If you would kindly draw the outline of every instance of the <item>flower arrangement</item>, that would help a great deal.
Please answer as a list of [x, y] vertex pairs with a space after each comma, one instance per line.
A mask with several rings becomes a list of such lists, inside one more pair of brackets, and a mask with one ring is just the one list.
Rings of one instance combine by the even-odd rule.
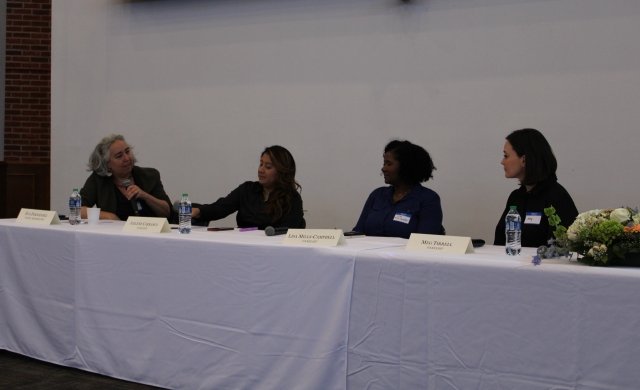
[[640, 262], [630, 262], [630, 258], [637, 256], [640, 260], [640, 215], [637, 209], [625, 208], [615, 209], [597, 209], [584, 212], [578, 215], [575, 221], [566, 231], [566, 240], [569, 249], [579, 254], [578, 261], [591, 265], [601, 266], [618, 265], [633, 265], [640, 266]]

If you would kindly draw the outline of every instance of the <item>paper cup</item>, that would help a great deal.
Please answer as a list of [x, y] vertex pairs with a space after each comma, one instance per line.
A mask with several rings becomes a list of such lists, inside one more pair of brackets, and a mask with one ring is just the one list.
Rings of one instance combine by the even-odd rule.
[[88, 219], [88, 223], [93, 225], [94, 224], [98, 224], [99, 221], [100, 211], [102, 209], [95, 207], [91, 208], [87, 208]]

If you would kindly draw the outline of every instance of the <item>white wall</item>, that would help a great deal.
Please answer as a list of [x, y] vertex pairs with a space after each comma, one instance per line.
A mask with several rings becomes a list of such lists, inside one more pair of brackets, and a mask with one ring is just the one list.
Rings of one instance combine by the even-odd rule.
[[352, 228], [371, 189], [385, 184], [379, 175], [383, 145], [394, 137], [406, 138], [427, 148], [438, 168], [428, 185], [442, 196], [447, 233], [493, 239], [493, 230], [508, 195], [518, 182], [505, 179], [500, 163], [504, 138], [511, 130], [524, 127], [540, 128], [550, 141], [559, 160], [559, 180], [572, 194], [579, 209], [639, 205], [637, 152], [640, 141], [640, 2], [633, 0], [420, 0], [407, 7], [394, 0], [53, 0], [52, 153], [52, 208], [65, 213], [68, 192], [86, 180], [85, 162], [97, 141], [110, 132], [122, 132], [135, 147], [140, 165], [158, 167], [172, 199], [186, 190], [194, 201], [214, 201], [244, 181], [255, 179], [259, 155], [266, 145], [281, 144], [289, 148], [296, 158], [309, 227]]

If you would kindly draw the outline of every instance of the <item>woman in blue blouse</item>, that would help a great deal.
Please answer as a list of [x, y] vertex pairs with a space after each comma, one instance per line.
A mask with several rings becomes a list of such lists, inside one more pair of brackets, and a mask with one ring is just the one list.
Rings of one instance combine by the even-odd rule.
[[425, 149], [408, 141], [393, 140], [384, 148], [382, 173], [385, 181], [390, 186], [378, 188], [371, 193], [366, 202], [359, 219], [353, 230], [367, 235], [378, 236], [390, 236], [408, 238], [411, 233], [438, 234], [444, 234], [442, 223], [443, 216], [439, 197], [437, 193], [419, 184], [429, 180], [435, 167], [429, 154]]

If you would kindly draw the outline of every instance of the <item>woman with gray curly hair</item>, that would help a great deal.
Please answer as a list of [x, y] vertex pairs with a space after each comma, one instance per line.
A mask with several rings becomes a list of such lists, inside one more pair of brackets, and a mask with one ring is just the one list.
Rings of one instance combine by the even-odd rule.
[[82, 202], [81, 218], [87, 218], [87, 207], [97, 206], [101, 208], [99, 219], [125, 220], [130, 216], [165, 217], [170, 219], [172, 211], [171, 202], [164, 190], [159, 173], [156, 169], [139, 167], [135, 165], [136, 161], [132, 148], [126, 141], [122, 135], [112, 134], [102, 139], [96, 146], [90, 156], [88, 166], [88, 170], [92, 172], [81, 190]]

